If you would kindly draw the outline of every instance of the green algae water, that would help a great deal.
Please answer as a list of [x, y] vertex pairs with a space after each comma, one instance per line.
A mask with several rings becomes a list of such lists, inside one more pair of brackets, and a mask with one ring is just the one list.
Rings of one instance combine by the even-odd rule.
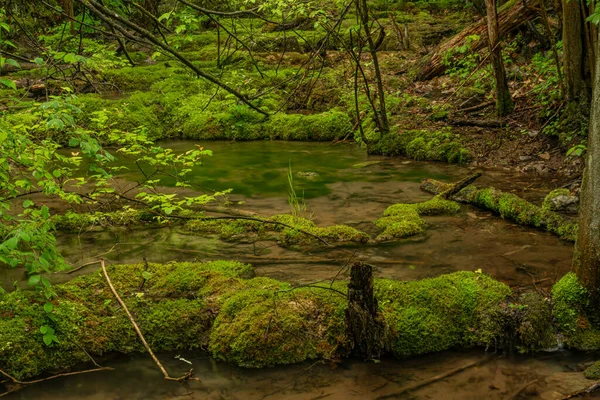
[[[432, 196], [420, 190], [419, 183], [425, 177], [451, 182], [467, 175], [470, 170], [461, 166], [368, 155], [355, 145], [344, 144], [268, 141], [244, 142], [203, 142], [178, 140], [162, 143], [176, 152], [183, 152], [201, 146], [213, 150], [213, 156], [204, 158], [202, 164], [194, 167], [192, 180], [195, 188], [169, 188], [165, 190], [194, 195], [207, 191], [233, 189], [227, 200], [236, 208], [266, 216], [289, 213], [287, 173], [291, 162], [294, 186], [298, 196], [304, 196], [308, 215], [320, 226], [343, 224], [355, 227], [374, 236], [378, 233], [372, 221], [380, 218], [387, 207], [396, 203], [413, 203], [429, 200]], [[409, 280], [425, 278], [462, 270], [481, 270], [511, 286], [522, 286], [541, 281], [543, 285], [550, 285], [570, 270], [573, 246], [548, 233], [518, 226], [470, 206], [463, 206], [457, 215], [426, 217], [427, 227], [424, 234], [394, 242], [348, 247], [347, 251], [356, 252], [355, 259], [375, 265], [377, 277]], [[103, 256], [109, 263], [138, 263], [145, 258], [150, 262], [159, 262], [227, 259], [253, 263], [259, 275], [297, 283], [305, 283], [331, 278], [348, 259], [348, 253], [340, 249], [310, 249], [308, 253], [296, 249], [284, 248], [270, 240], [225, 242], [216, 235], [195, 235], [175, 227], [159, 228], [99, 228], [70, 234], [58, 233], [59, 247], [71, 265], [78, 266]], [[546, 181], [527, 174], [515, 175], [513, 171], [487, 170], [477, 183], [515, 193], [533, 202], [540, 202], [551, 189]], [[4, 289], [11, 290], [15, 281], [26, 287], [27, 278], [23, 270], [0, 268], [0, 283]], [[129, 169], [119, 177], [129, 186], [143, 177], [136, 165], [121, 158], [121, 163]], [[98, 266], [93, 265], [73, 274], [55, 274], [52, 281], [59, 283], [78, 275], [92, 273]], [[63, 210], [48, 203], [54, 214]], [[529, 188], [517, 192], [514, 188]]]
[[[287, 174], [291, 167], [293, 181], [297, 195], [309, 199], [326, 196], [333, 192], [332, 184], [359, 181], [382, 183], [394, 181], [419, 183], [424, 177], [445, 180], [458, 175], [461, 168], [452, 167], [442, 168], [432, 168], [426, 163], [413, 163], [406, 165], [394, 163], [392, 159], [379, 156], [370, 156], [362, 149], [353, 144], [341, 143], [337, 144], [306, 142], [269, 141], [236, 142], [222, 141], [162, 141], [162, 147], [173, 149], [178, 154], [200, 146], [213, 151], [213, 156], [204, 157], [201, 165], [194, 166], [191, 175], [191, 184], [217, 191], [232, 189], [232, 194], [250, 197], [286, 197], [289, 189]], [[128, 170], [119, 176], [129, 180], [140, 180], [143, 176], [136, 165], [125, 158], [117, 158]], [[175, 180], [166, 178], [164, 182], [165, 186], [175, 186]]]

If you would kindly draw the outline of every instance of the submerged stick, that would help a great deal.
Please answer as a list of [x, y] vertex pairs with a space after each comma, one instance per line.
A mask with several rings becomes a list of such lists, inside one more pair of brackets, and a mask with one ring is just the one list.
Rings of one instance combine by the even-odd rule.
[[481, 364], [487, 360], [477, 360], [479, 361], [474, 361], [461, 367], [452, 370], [436, 376], [416, 384], [407, 387], [398, 392], [393, 393], [377, 397], [376, 400], [385, 400], [395, 398], [399, 398], [409, 392], [439, 381], [463, 371], [470, 368], [477, 366]]
[[597, 381], [592, 385], [582, 390], [577, 391], [562, 398], [559, 400], [568, 400], [574, 398], [579, 397], [584, 394], [589, 394], [594, 392], [600, 389], [600, 381]]
[[170, 376], [153, 351], [145, 339], [139, 327], [125, 304], [118, 294], [111, 281], [107, 272], [104, 259], [99, 260], [106, 280], [112, 292], [119, 303], [123, 308], [144, 346], [164, 376], [164, 379], [168, 380], [181, 382], [189, 379], [200, 381], [200, 379], [193, 377], [193, 369], [184, 375], [178, 378], [174, 378]]
[[29, 381], [21, 381], [15, 378], [11, 375], [0, 369], [0, 374], [10, 380], [15, 386], [9, 389], [5, 392], [0, 394], [0, 397], [3, 397], [9, 394], [19, 390], [24, 386], [28, 385], [35, 384], [45, 381], [56, 379], [56, 378], [70, 376], [84, 374], [94, 372], [114, 370], [114, 368], [110, 367], [99, 367], [97, 368], [80, 371], [57, 374], [46, 378]]

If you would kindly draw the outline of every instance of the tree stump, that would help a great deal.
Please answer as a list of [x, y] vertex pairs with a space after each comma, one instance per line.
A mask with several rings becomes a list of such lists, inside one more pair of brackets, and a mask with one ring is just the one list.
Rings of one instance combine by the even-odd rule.
[[386, 334], [385, 324], [379, 314], [377, 299], [374, 296], [374, 289], [373, 270], [372, 266], [361, 262], [356, 262], [351, 269], [351, 277], [348, 289], [348, 307], [346, 310], [346, 319], [347, 331], [350, 339], [353, 354], [364, 359], [378, 359], [385, 350]]

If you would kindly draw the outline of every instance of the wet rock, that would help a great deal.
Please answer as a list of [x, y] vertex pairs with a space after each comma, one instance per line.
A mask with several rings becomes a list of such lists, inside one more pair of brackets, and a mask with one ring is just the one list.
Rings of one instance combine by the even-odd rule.
[[546, 400], [556, 400], [561, 399], [570, 394], [584, 389], [590, 386], [590, 381], [584, 377], [584, 375], [580, 372], [559, 372], [550, 376], [545, 380], [548, 386], [548, 390], [540, 394], [540, 398]]
[[579, 197], [572, 195], [568, 189], [557, 189], [548, 194], [544, 200], [543, 205], [544, 208], [553, 211], [567, 213], [577, 213], [579, 205]]
[[541, 174], [548, 171], [547, 170], [547, 169], [544, 161], [537, 161], [539, 162], [534, 162], [525, 166], [523, 169], [523, 172], [533, 173], [537, 173]]
[[542, 153], [537, 156], [543, 160], [547, 160], [546, 161], [550, 159], [551, 157], [549, 153], [548, 152]]
[[364, 168], [372, 165], [376, 165], [381, 163], [383, 161], [367, 161], [369, 162], [365, 162], [356, 164], [353, 165], [353, 168]]
[[311, 178], [315, 178], [319, 176], [319, 174], [315, 172], [308, 171], [306, 172], [299, 172], [296, 174], [300, 177]]
[[560, 195], [550, 200], [550, 210], [559, 212], [572, 213], [577, 213], [579, 204], [579, 199], [577, 196], [565, 195]]

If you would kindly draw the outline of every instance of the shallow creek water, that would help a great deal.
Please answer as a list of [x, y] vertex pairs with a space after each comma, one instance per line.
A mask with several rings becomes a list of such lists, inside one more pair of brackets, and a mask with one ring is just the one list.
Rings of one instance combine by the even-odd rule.
[[[426, 217], [429, 227], [425, 234], [396, 242], [334, 250], [314, 249], [308, 253], [284, 249], [271, 242], [245, 243], [226, 243], [211, 235], [191, 235], [176, 228], [95, 230], [79, 234], [59, 235], [59, 244], [71, 265], [79, 265], [102, 256], [113, 263], [139, 263], [144, 257], [151, 262], [233, 259], [251, 262], [256, 266], [257, 274], [300, 283], [329, 278], [356, 252], [354, 258], [377, 265], [377, 276], [399, 279], [418, 279], [455, 271], [479, 269], [512, 286], [530, 285], [533, 280], [548, 285], [569, 270], [572, 254], [572, 245], [559, 240], [556, 236], [503, 221], [490, 213], [463, 205], [461, 213], [453, 216]], [[213, 150], [215, 156], [206, 158], [193, 171], [193, 183], [216, 190], [234, 189], [228, 198], [238, 208], [269, 216], [289, 212], [287, 171], [291, 164], [296, 194], [305, 198], [308, 211], [319, 225], [348, 224], [373, 234], [377, 233], [373, 223], [389, 205], [401, 202], [411, 203], [427, 200], [433, 197], [418, 188], [422, 178], [434, 178], [450, 182], [469, 173], [468, 169], [460, 166], [366, 155], [362, 149], [347, 144], [259, 141], [255, 142], [209, 142], [201, 144]], [[515, 193], [538, 203], [557, 183], [529, 175], [517, 174], [513, 171], [489, 170], [478, 180], [477, 185], [492, 186]], [[26, 282], [23, 271], [0, 271], [3, 285], [7, 289], [16, 281]], [[119, 177], [126, 182], [141, 179], [141, 174], [132, 163], [122, 160], [131, 169]], [[198, 144], [187, 140], [163, 143], [176, 151], [186, 151]], [[91, 266], [71, 275], [59, 274], [53, 278], [57, 283], [92, 271], [98, 266]], [[182, 189], [166, 188], [175, 192]]]
[[[448, 352], [402, 361], [387, 359], [378, 364], [349, 361], [338, 365], [318, 363], [259, 370], [244, 370], [214, 361], [202, 354], [182, 354], [191, 361], [203, 383], [184, 386], [163, 381], [152, 362], [144, 355], [125, 356], [108, 362], [116, 371], [58, 379], [28, 388], [8, 398], [70, 399], [375, 399], [476, 361], [482, 363], [397, 398], [436, 399], [509, 399], [528, 382], [537, 381], [519, 394], [524, 398], [556, 399], [585, 385], [573, 371], [580, 371], [592, 356], [560, 352], [532, 357], [497, 355], [477, 350], [469, 352]], [[376, 266], [376, 276], [408, 280], [434, 276], [455, 271], [479, 269], [514, 287], [537, 285], [547, 287], [569, 270], [573, 248], [553, 235], [516, 225], [469, 206], [464, 206], [456, 216], [427, 217], [428, 229], [424, 235], [392, 243], [331, 250], [323, 249], [301, 252], [283, 248], [272, 242], [228, 243], [209, 235], [194, 236], [175, 228], [93, 230], [79, 234], [59, 235], [60, 245], [70, 264], [78, 265], [102, 256], [112, 263], [139, 263], [144, 257], [150, 262], [234, 259], [254, 263], [257, 274], [299, 283], [331, 278], [351, 255]], [[422, 178], [434, 178], [450, 182], [469, 173], [469, 169], [460, 166], [369, 156], [355, 146], [340, 144], [277, 142], [217, 142], [201, 143], [215, 152], [194, 170], [194, 184], [217, 190], [234, 189], [228, 197], [238, 208], [266, 215], [289, 212], [287, 172], [291, 164], [297, 194], [304, 197], [315, 222], [320, 225], [349, 224], [376, 235], [372, 221], [380, 217], [387, 206], [395, 203], [424, 201], [433, 197], [418, 188]], [[515, 171], [487, 170], [476, 184], [512, 192], [538, 203], [557, 183], [529, 175], [515, 175]], [[9, 288], [14, 281], [24, 281], [23, 271], [0, 271], [3, 287]], [[161, 356], [173, 375], [190, 367], [168, 354]], [[90, 266], [72, 275], [56, 274], [53, 281], [59, 282], [94, 271], [96, 267]], [[194, 147], [195, 142], [177, 141], [164, 144], [179, 152]], [[141, 174], [131, 169], [121, 179], [135, 181]]]
[[[594, 383], [582, 377], [581, 371], [593, 358], [589, 356], [564, 352], [528, 357], [517, 355], [502, 355], [473, 351], [453, 352], [449, 351], [404, 361], [385, 359], [378, 363], [348, 360], [341, 364], [307, 363], [275, 368], [255, 370], [242, 369], [218, 362], [202, 354], [186, 354], [180, 355], [191, 363], [196, 374], [202, 381], [183, 384], [166, 381], [147, 355], [132, 355], [103, 363], [116, 370], [52, 380], [26, 388], [6, 399], [69, 400], [81, 399], [92, 400], [274, 400], [299, 400], [390, 399], [497, 400], [528, 399], [556, 400]], [[190, 365], [174, 358], [175, 354], [160, 354], [161, 360], [173, 376], [186, 373]], [[410, 391], [404, 390], [427, 382], [423, 387]]]

